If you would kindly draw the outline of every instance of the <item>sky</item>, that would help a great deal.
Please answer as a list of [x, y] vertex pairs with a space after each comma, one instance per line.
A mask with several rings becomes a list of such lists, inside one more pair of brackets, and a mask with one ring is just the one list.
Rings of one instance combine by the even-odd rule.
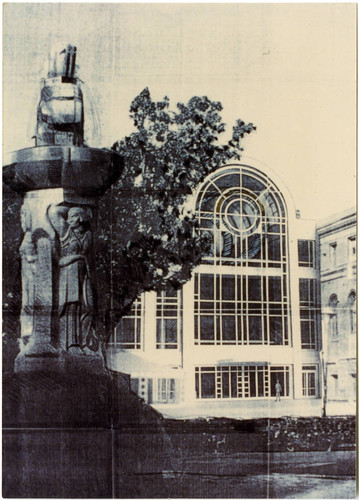
[[52, 45], [64, 42], [77, 45], [78, 75], [85, 83], [101, 127], [101, 136], [89, 138], [89, 146], [108, 147], [134, 130], [128, 112], [131, 100], [147, 86], [155, 100], [167, 95], [173, 105], [197, 95], [204, 95], [223, 104], [223, 116], [229, 134], [236, 119], [240, 118], [257, 126], [257, 130], [243, 141], [244, 155], [265, 164], [286, 184], [302, 217], [319, 220], [356, 204], [356, 4], [333, 3], [309, 4], [175, 4], [95, 3], [89, 4], [49, 3], [26, 4], [6, 3], [3, 8], [3, 152], [34, 146], [33, 135], [41, 80], [46, 74], [47, 55]]

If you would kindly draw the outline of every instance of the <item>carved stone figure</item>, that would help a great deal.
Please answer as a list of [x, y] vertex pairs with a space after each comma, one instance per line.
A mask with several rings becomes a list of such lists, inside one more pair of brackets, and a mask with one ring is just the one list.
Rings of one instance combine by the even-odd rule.
[[33, 331], [34, 311], [35, 289], [34, 264], [37, 259], [37, 256], [35, 246], [32, 240], [31, 225], [31, 216], [28, 205], [24, 204], [21, 209], [21, 226], [24, 233], [24, 237], [19, 250], [21, 258], [22, 293], [21, 326], [21, 338], [24, 347], [27, 344]]
[[51, 224], [59, 236], [60, 246], [59, 271], [59, 306], [60, 328], [60, 345], [65, 350], [72, 348], [81, 348], [85, 353], [88, 348], [94, 350], [98, 350], [98, 340], [92, 327], [94, 312], [93, 290], [90, 280], [90, 273], [88, 257], [92, 244], [92, 233], [90, 229], [90, 216], [84, 208], [78, 207], [69, 208], [64, 206], [51, 205], [48, 210], [48, 216]]
[[26, 201], [21, 208], [21, 221], [24, 237], [20, 247], [22, 283], [21, 335], [21, 352], [28, 356], [33, 356], [44, 354], [52, 356], [56, 355], [56, 349], [51, 344], [51, 322], [53, 302], [52, 251], [50, 237], [46, 231], [39, 227], [33, 230], [30, 209]]

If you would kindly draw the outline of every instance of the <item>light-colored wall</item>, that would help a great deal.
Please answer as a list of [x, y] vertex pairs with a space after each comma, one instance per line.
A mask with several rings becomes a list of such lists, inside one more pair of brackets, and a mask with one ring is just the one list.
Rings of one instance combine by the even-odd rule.
[[[351, 306], [347, 300], [351, 291], [356, 291], [356, 277], [357, 273], [356, 256], [349, 253], [349, 239], [356, 238], [356, 210], [352, 209], [336, 215], [320, 223], [318, 227], [318, 233], [320, 245], [321, 267], [321, 293], [323, 333], [326, 337], [328, 369], [328, 391], [327, 395], [328, 401], [332, 400], [349, 401], [355, 399], [356, 395], [355, 385], [356, 365], [356, 323], [354, 315], [354, 331], [352, 331], [350, 314]], [[330, 318], [334, 311], [329, 305], [329, 301], [332, 294], [336, 294], [339, 301], [336, 308], [338, 329], [338, 336], [332, 336], [330, 328]], [[330, 258], [330, 248], [332, 244], [336, 244], [336, 260], [335, 264]]]

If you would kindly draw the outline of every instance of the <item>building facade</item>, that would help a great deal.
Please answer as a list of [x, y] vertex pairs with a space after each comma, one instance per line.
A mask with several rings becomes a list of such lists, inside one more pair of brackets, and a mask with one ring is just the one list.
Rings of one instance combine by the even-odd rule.
[[355, 413], [356, 389], [356, 284], [357, 272], [356, 249], [356, 212], [354, 208], [333, 216], [319, 223], [318, 228], [318, 235], [320, 247], [320, 268], [322, 313], [323, 357], [325, 369], [323, 373], [327, 389], [326, 393], [327, 407], [333, 413]]
[[[252, 161], [231, 164], [217, 170], [204, 181], [194, 197], [194, 205], [201, 231], [209, 235], [212, 242], [212, 249], [204, 258], [182, 290], [143, 294], [134, 304], [130, 314], [121, 320], [112, 337], [108, 350], [108, 358], [111, 368], [130, 373], [134, 391], [168, 416], [248, 416], [246, 409], [250, 408], [250, 416], [268, 416], [268, 404], [276, 414], [306, 414], [313, 403], [319, 410], [322, 393], [319, 274], [315, 221], [301, 219], [286, 188], [265, 165]], [[276, 385], [279, 381], [281, 403], [275, 406]]]

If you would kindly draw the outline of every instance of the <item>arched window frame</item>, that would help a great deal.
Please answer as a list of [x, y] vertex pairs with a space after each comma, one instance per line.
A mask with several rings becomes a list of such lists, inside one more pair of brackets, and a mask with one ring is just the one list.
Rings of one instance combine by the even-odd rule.
[[[208, 271], [195, 273], [195, 344], [235, 344], [239, 345], [248, 344], [289, 345], [291, 337], [289, 330], [289, 299], [287, 274], [289, 256], [287, 207], [282, 193], [266, 174], [252, 167], [245, 165], [231, 165], [217, 171], [206, 179], [197, 196], [196, 205], [196, 212], [201, 232], [211, 235], [213, 243], [212, 250], [203, 260], [201, 264], [217, 266], [213, 274]], [[267, 269], [257, 287], [259, 297], [251, 297], [248, 286], [250, 278], [259, 276], [255, 268]], [[230, 298], [228, 293], [224, 299], [223, 280], [232, 280], [236, 291]], [[271, 290], [271, 281], [279, 280], [280, 299]], [[214, 282], [210, 285], [201, 286], [202, 278]]]

